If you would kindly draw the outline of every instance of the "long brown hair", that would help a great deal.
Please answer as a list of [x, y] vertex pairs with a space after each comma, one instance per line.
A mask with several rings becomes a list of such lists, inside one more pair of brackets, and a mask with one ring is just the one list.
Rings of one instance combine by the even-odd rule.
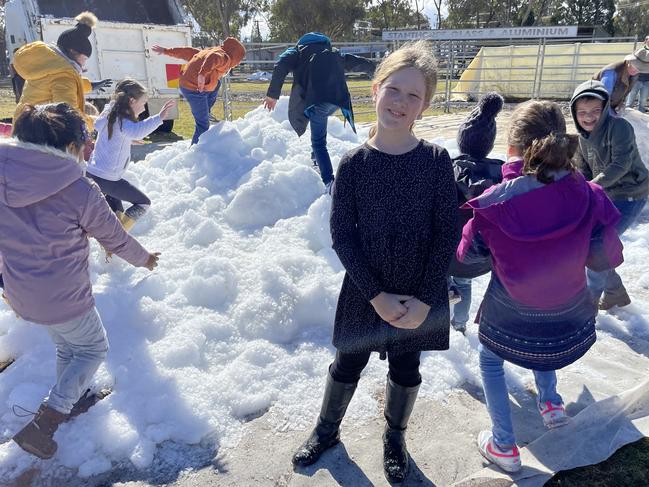
[[[435, 91], [437, 83], [437, 63], [433, 53], [431, 43], [427, 41], [421, 40], [419, 41], [406, 43], [400, 48], [390, 54], [380, 62], [376, 70], [371, 84], [380, 86], [386, 79], [394, 73], [402, 69], [411, 67], [419, 70], [422, 74], [424, 78], [426, 87], [424, 98], [424, 103], [429, 103]], [[376, 122], [370, 129], [369, 138], [373, 137], [376, 132]]]
[[137, 99], [146, 94], [146, 88], [136, 80], [126, 78], [119, 82], [116, 86], [113, 98], [115, 102], [109, 114], [108, 121], [108, 139], [112, 137], [114, 123], [119, 119], [120, 129], [122, 126], [122, 119], [125, 118], [136, 123], [137, 119], [130, 105], [130, 99]]
[[534, 175], [538, 181], [547, 184], [555, 181], [551, 173], [560, 170], [568, 170], [574, 173], [575, 167], [572, 160], [578, 145], [578, 136], [571, 134], [567, 134], [565, 120], [560, 108], [556, 103], [548, 101], [530, 101], [520, 105], [514, 112], [511, 118], [508, 139], [508, 145], [518, 150], [524, 157], [523, 174]]

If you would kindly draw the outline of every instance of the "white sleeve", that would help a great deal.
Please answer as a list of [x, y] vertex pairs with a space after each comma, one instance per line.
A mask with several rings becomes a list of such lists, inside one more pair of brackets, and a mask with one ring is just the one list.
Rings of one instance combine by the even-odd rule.
[[124, 136], [134, 139], [140, 139], [150, 134], [164, 122], [158, 114], [142, 121], [134, 122], [126, 119], [122, 119], [122, 124], [121, 130]]

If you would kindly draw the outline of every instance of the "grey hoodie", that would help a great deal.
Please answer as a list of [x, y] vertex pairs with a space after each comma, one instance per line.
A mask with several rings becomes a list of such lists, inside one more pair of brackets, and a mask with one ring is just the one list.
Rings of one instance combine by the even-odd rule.
[[120, 256], [135, 266], [144, 266], [149, 258], [148, 252], [133, 238], [126, 233], [95, 184], [84, 177], [83, 170], [74, 157], [50, 147], [19, 142], [15, 139], [0, 140], [0, 249], [3, 259], [4, 292], [12, 308], [24, 319], [41, 324], [60, 324], [75, 319], [89, 311], [94, 305], [88, 267], [89, 247], [88, 236], [94, 236], [105, 249]]
[[[573, 93], [570, 106], [573, 119], [580, 136], [578, 149], [575, 158], [578, 168], [587, 179], [602, 186], [612, 200], [643, 199], [649, 195], [649, 174], [639, 154], [633, 128], [626, 120], [609, 115], [609, 94], [601, 81], [589, 80], [578, 86]], [[577, 120], [576, 113], [576, 100], [587, 93], [603, 97], [605, 101], [601, 117], [591, 133], [582, 129]]]

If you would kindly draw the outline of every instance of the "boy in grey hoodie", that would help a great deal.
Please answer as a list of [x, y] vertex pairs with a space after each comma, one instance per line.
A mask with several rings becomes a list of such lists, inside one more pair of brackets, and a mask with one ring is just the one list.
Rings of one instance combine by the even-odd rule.
[[[587, 179], [601, 186], [620, 212], [622, 217], [616, 228], [619, 235], [631, 226], [645, 205], [649, 191], [649, 174], [640, 157], [636, 143], [633, 127], [624, 119], [609, 115], [610, 97], [603, 83], [595, 80], [589, 80], [576, 87], [571, 100], [571, 111], [575, 125], [580, 135], [578, 149], [575, 156], [577, 167]], [[631, 301], [619, 275], [614, 270], [599, 272], [588, 270], [587, 274], [589, 287], [601, 310], [607, 310], [615, 306], [627, 306]]]

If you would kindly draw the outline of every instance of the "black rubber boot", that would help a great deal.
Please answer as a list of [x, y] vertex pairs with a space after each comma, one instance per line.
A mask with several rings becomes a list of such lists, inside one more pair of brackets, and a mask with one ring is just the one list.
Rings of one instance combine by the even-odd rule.
[[340, 442], [339, 427], [351, 399], [357, 386], [357, 382], [353, 383], [344, 383], [335, 381], [328, 373], [324, 396], [320, 414], [316, 427], [308, 438], [300, 447], [291, 459], [294, 466], [307, 466], [313, 464], [319, 459], [323, 452]]
[[408, 474], [409, 468], [409, 455], [406, 447], [405, 432], [419, 389], [419, 385], [412, 387], [404, 387], [395, 383], [388, 377], [386, 387], [385, 408], [386, 428], [383, 436], [384, 452], [384, 473], [387, 480], [391, 483], [399, 483], [404, 481]]

